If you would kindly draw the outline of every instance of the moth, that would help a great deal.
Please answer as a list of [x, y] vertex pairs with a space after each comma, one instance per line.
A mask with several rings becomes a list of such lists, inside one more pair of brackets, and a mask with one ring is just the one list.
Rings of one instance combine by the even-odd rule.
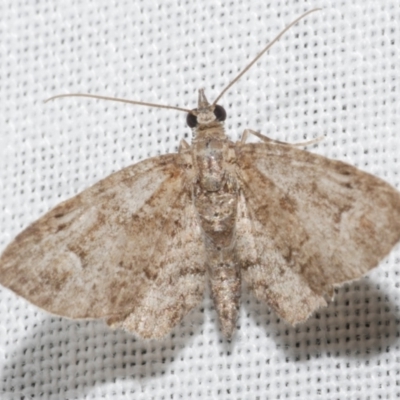
[[[270, 139], [257, 132], [246, 130], [239, 142], [232, 142], [224, 132], [225, 109], [216, 102], [290, 27], [315, 10], [311, 10], [294, 21], [263, 50], [223, 91], [213, 103], [208, 102], [203, 90], [199, 91], [197, 108], [192, 110], [166, 106], [159, 106], [187, 112], [187, 124], [194, 131], [191, 145], [182, 140], [178, 153], [150, 158], [113, 174], [69, 200], [62, 203], [25, 229], [5, 250], [0, 260], [0, 283], [49, 313], [75, 319], [102, 318], [113, 328], [121, 328], [144, 338], [162, 338], [192, 309], [202, 301], [205, 284], [209, 283], [223, 336], [230, 340], [235, 328], [243, 279], [258, 299], [265, 301], [282, 318], [293, 325], [307, 320], [314, 311], [325, 306], [339, 284], [359, 278], [380, 262], [400, 239], [400, 193], [382, 180], [345, 163], [328, 159], [288, 144]], [[259, 143], [245, 143], [249, 133], [261, 139]], [[154, 106], [159, 105], [130, 101], [134, 104]], [[99, 98], [103, 96], [79, 95]]]

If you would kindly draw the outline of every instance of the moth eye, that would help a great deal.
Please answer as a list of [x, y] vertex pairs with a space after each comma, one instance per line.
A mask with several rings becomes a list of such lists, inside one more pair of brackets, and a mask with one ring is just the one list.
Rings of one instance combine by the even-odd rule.
[[197, 116], [194, 115], [190, 113], [188, 113], [186, 123], [187, 121], [187, 125], [191, 128], [193, 128], [197, 126]]
[[226, 119], [226, 113], [225, 109], [221, 106], [220, 105], [216, 105], [214, 110], [214, 114], [217, 120], [222, 122], [223, 121]]

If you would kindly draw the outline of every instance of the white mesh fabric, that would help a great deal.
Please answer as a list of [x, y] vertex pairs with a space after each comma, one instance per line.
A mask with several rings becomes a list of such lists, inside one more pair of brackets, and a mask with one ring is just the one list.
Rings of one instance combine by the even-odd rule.
[[[23, 228], [53, 206], [122, 167], [154, 155], [175, 151], [181, 138], [191, 139], [183, 113], [78, 98], [58, 100], [44, 105], [43, 100], [58, 93], [87, 92], [192, 108], [197, 104], [197, 89], [203, 86], [210, 101], [280, 30], [306, 10], [320, 6], [324, 8], [292, 28], [221, 100], [228, 113], [226, 130], [236, 140], [246, 127], [258, 130], [274, 139], [295, 142], [326, 134], [326, 139], [310, 150], [329, 157], [344, 160], [380, 177], [400, 189], [400, 168], [399, 55], [400, 5], [394, 0], [306, 1], [243, 1], [215, 2], [78, 0], [68, 1], [1, 0], [0, 7], [0, 239], [1, 249]], [[203, 305], [195, 310], [162, 341], [143, 341], [121, 331], [112, 331], [99, 321], [77, 322], [50, 316], [5, 289], [0, 288], [0, 399], [233, 399], [394, 399], [400, 397], [399, 380], [399, 291], [400, 253], [398, 248], [367, 277], [340, 289], [335, 301], [297, 329], [289, 327], [244, 289], [237, 334], [230, 345], [221, 339], [213, 307], [207, 292]]]

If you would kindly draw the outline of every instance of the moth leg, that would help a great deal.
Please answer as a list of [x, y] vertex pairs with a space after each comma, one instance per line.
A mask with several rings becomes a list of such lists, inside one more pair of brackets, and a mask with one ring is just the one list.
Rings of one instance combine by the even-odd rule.
[[186, 149], [190, 148], [190, 146], [183, 138], [180, 142], [179, 147], [179, 153]]
[[255, 136], [261, 140], [265, 142], [271, 142], [281, 144], [288, 145], [296, 147], [306, 146], [314, 144], [324, 139], [324, 135], [316, 138], [309, 141], [296, 143], [289, 143], [276, 140], [267, 137], [256, 131], [248, 129], [245, 129], [242, 136], [241, 141], [243, 143], [245, 143], [250, 134], [254, 135]]
[[316, 138], [308, 141], [295, 143], [290, 143], [291, 146], [298, 147], [307, 146], [318, 143], [323, 140], [324, 140], [325, 136], [320, 136]]
[[273, 142], [283, 144], [287, 144], [287, 143], [279, 141], [274, 140], [267, 137], [256, 131], [249, 129], [245, 129], [242, 136], [241, 141], [243, 143], [245, 143], [251, 134], [255, 136], [261, 140], [265, 142]]

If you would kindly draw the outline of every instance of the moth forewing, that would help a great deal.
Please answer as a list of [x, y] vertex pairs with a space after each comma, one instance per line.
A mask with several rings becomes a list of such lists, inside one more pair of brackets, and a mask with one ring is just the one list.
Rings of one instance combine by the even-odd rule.
[[237, 161], [242, 174], [242, 188], [251, 221], [258, 261], [243, 268], [243, 276], [258, 298], [265, 300], [286, 320], [293, 324], [304, 321], [316, 309], [326, 304], [325, 299], [332, 297], [334, 287], [362, 276], [379, 263], [400, 239], [400, 193], [380, 179], [342, 162], [331, 160], [281, 143], [259, 143], [240, 146]]

